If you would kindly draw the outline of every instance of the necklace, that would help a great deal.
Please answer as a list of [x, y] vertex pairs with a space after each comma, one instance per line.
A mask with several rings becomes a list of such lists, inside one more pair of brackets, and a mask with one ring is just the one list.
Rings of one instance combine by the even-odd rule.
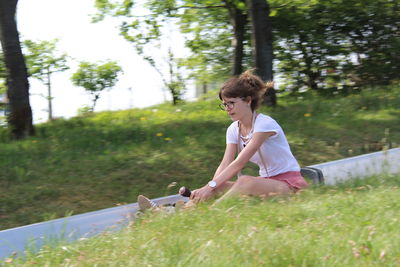
[[[252, 123], [251, 128], [245, 136], [244, 135], [245, 133], [243, 128], [242, 127], [243, 131], [243, 136], [241, 133], [241, 137], [244, 143], [247, 144], [250, 139], [251, 139], [254, 129], [255, 120], [257, 115], [256, 112], [253, 112], [252, 117], [253, 117], [252, 119]], [[240, 127], [242, 126], [239, 122], [239, 133], [240, 131]]]
[[251, 138], [252, 134], [252, 129], [250, 129], [250, 131], [246, 134], [247, 135], [241, 134], [241, 136], [243, 139], [247, 139]]

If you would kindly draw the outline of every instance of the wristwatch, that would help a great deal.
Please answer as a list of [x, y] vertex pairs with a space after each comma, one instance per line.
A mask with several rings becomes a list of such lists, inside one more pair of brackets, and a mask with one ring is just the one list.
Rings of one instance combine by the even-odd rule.
[[214, 181], [212, 180], [208, 182], [208, 186], [209, 186], [214, 189], [215, 187], [216, 189], [217, 183]]

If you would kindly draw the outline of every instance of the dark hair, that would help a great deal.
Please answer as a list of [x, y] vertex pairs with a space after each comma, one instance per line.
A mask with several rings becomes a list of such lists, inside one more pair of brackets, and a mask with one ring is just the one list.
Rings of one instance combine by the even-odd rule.
[[250, 96], [252, 101], [251, 106], [252, 111], [256, 110], [263, 101], [263, 96], [266, 90], [273, 87], [273, 83], [272, 81], [264, 83], [261, 78], [254, 74], [253, 74], [252, 70], [248, 70], [238, 76], [235, 76], [227, 80], [222, 86], [219, 93], [219, 98], [222, 100], [223, 97], [230, 98], [237, 98], [235, 97], [245, 98]]

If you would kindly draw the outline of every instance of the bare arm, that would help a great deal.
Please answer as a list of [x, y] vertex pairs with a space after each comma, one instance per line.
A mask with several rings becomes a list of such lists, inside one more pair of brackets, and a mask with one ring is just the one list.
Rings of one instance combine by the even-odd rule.
[[[249, 143], [242, 151], [237, 158], [233, 160], [235, 154], [236, 148], [236, 144], [228, 144], [225, 153], [224, 157], [214, 176], [213, 180], [217, 183], [217, 187], [229, 180], [239, 172], [256, 152], [267, 138], [275, 134], [275, 132], [256, 132], [253, 136]], [[206, 199], [210, 196], [211, 192], [213, 189], [207, 185], [199, 189], [193, 191], [190, 198], [196, 201], [200, 201]]]
[[[275, 134], [275, 132], [256, 132], [253, 136], [249, 143], [242, 151], [235, 160], [231, 161], [227, 167], [223, 168], [218, 174], [217, 171], [213, 179], [217, 184], [217, 186], [229, 180], [241, 170], [260, 147], [266, 139]], [[235, 146], [237, 145], [232, 145]]]
[[213, 179], [215, 179], [228, 165], [234, 161], [237, 148], [237, 145], [235, 144], [227, 144], [223, 158], [221, 162], [214, 175]]

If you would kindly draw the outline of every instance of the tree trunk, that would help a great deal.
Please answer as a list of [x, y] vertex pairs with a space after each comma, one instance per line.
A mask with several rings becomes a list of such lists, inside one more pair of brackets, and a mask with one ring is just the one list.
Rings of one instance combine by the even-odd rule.
[[[272, 24], [269, 15], [269, 6], [266, 0], [247, 0], [247, 5], [251, 19], [252, 31], [252, 37], [253, 55], [255, 63], [256, 73], [265, 81], [273, 81], [273, 58], [272, 35]], [[271, 88], [265, 93], [264, 102], [269, 106], [276, 106], [277, 102], [275, 89]]]
[[32, 112], [29, 100], [29, 86], [27, 70], [21, 49], [15, 16], [17, 3], [17, 0], [0, 0], [0, 36], [7, 76], [7, 93], [9, 101], [10, 113], [8, 119], [9, 126], [14, 137], [20, 139], [34, 134], [34, 128], [32, 122]]
[[308, 80], [306, 81], [306, 85], [311, 89], [316, 91], [320, 90], [319, 89], [317, 82], [318, 78], [320, 78], [320, 72], [318, 71], [313, 71], [313, 58], [311, 57], [312, 53], [307, 53], [307, 48], [303, 45], [301, 45], [307, 41], [307, 37], [305, 35], [301, 34], [300, 33], [299, 38], [300, 41], [298, 45], [299, 49], [302, 53], [305, 64], [306, 69], [304, 70], [304, 74], [307, 76]]
[[202, 92], [204, 96], [208, 91], [208, 85], [205, 81], [202, 86], [202, 90], [204, 92]]
[[[233, 71], [233, 75], [240, 75], [243, 71], [244, 44], [246, 30], [245, 29], [247, 22], [247, 16], [245, 12], [237, 7], [235, 3], [231, 1], [225, 1], [229, 14], [231, 23], [233, 27], [234, 31], [233, 47], [234, 47]], [[245, 0], [239, 0], [244, 3]]]
[[93, 98], [92, 102], [93, 102], [91, 111], [94, 112], [97, 101], [98, 100], [100, 96], [99, 93], [95, 94], [97, 93], [93, 94]]

